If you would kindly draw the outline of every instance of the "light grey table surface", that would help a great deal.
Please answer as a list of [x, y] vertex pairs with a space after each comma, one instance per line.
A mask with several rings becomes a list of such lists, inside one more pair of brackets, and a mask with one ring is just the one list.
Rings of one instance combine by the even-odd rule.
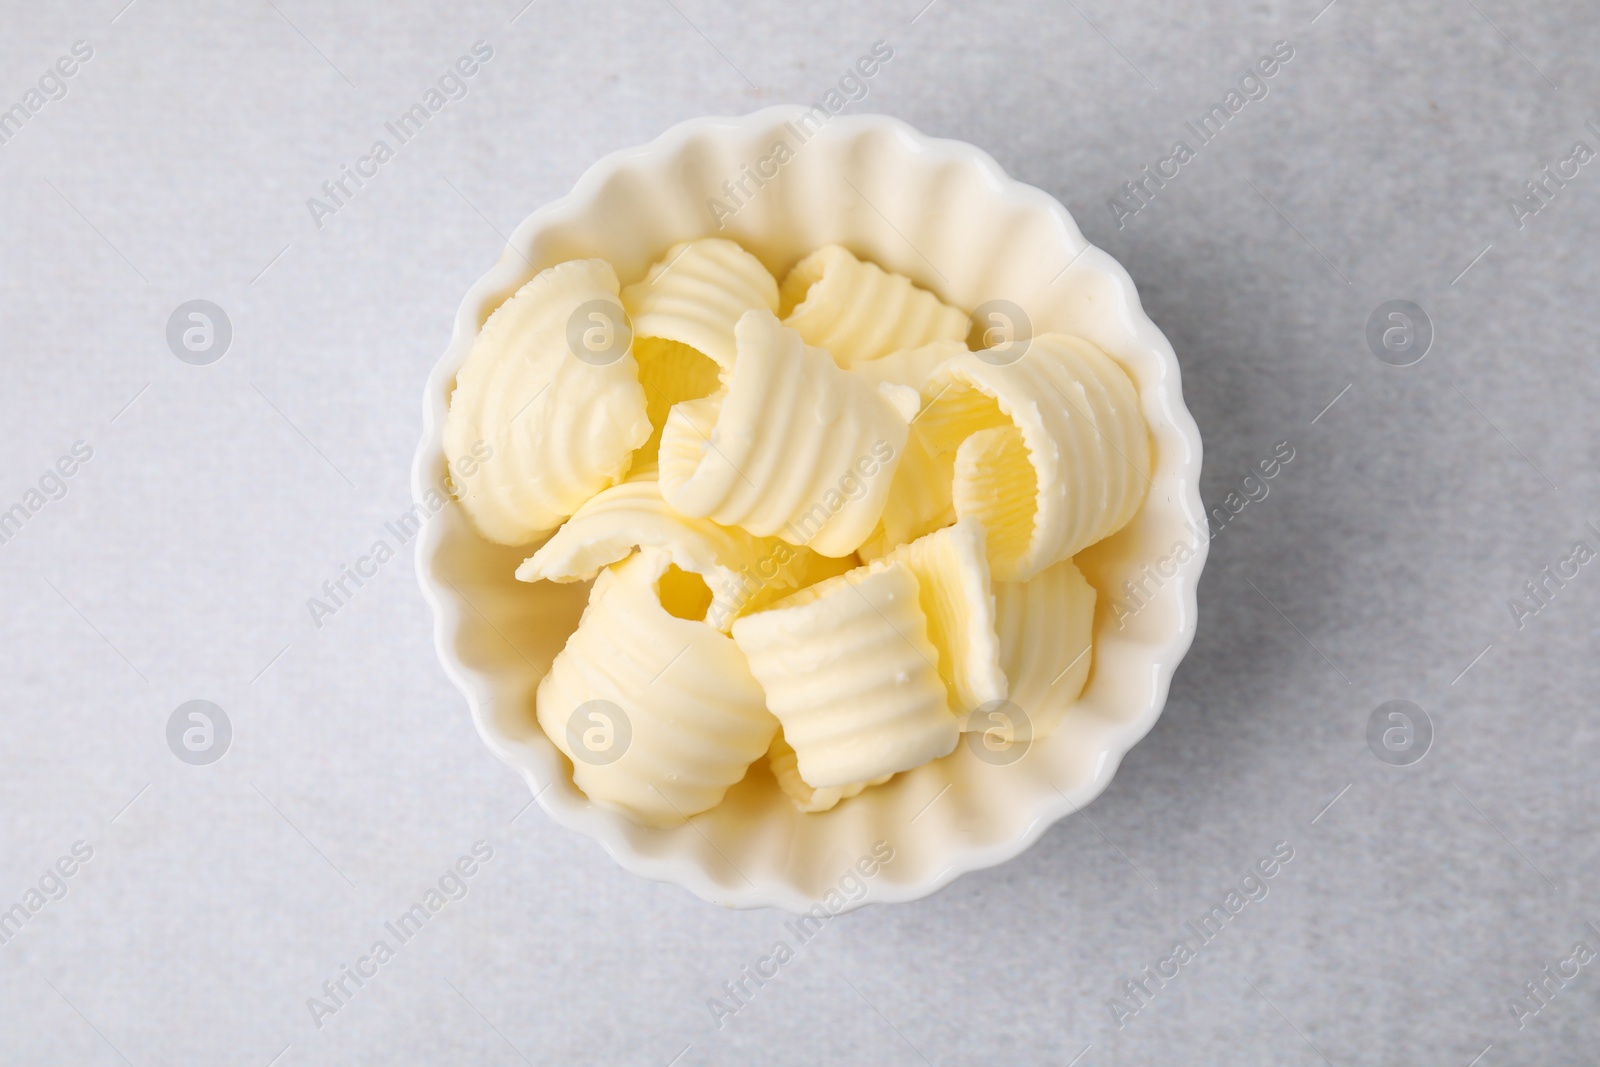
[[[1600, 952], [1595, 711], [1600, 563], [1528, 600], [1523, 584], [1600, 542], [1596, 359], [1600, 162], [1561, 168], [1578, 140], [1600, 151], [1600, 19], [1592, 4], [1501, 0], [1181, 2], [711, 4], [710, 0], [355, 5], [98, 0], [64, 5], [5, 4], [0, 17], [0, 104], [29, 116], [0, 147], [1, 510], [22, 503], [28, 518], [0, 547], [0, 906], [42, 904], [0, 947], [0, 1062], [7, 1064], [1229, 1064], [1594, 1064], [1600, 965], [1568, 963], [1579, 941]], [[1011, 173], [1060, 197], [1092, 240], [1122, 260], [1177, 350], [1206, 449], [1203, 497], [1214, 508], [1284, 441], [1295, 456], [1215, 538], [1200, 590], [1200, 630], [1161, 720], [1099, 800], [1020, 857], [913, 905], [871, 907], [836, 921], [720, 1029], [706, 1003], [782, 935], [782, 914], [726, 911], [622, 872], [591, 842], [552, 824], [484, 747], [436, 660], [409, 553], [391, 562], [319, 630], [305, 604], [406, 508], [424, 377], [445, 346], [457, 303], [523, 215], [567, 190], [591, 161], [691, 117], [819, 98], [880, 38], [895, 52], [857, 105], [984, 147]], [[450, 104], [319, 229], [305, 203], [481, 39], [494, 53]], [[307, 1003], [478, 840], [493, 850], [467, 889], [320, 1027]], [[1138, 213], [1119, 219], [1108, 203], [1282, 40], [1294, 56]], [[1135, 1014], [1124, 990], [1281, 841], [1294, 859]], [[1404, 368], [1379, 361], [1364, 337], [1373, 309], [1400, 298], [1422, 306], [1435, 334], [1425, 359]], [[1436, 736], [1420, 763], [1389, 767], [1368, 748], [1368, 717], [1390, 699], [1424, 708]], [[193, 698], [222, 706], [234, 733], [221, 762], [191, 767], [168, 750], [168, 717]], [[223, 307], [233, 336], [221, 361], [193, 367], [168, 350], [168, 316], [196, 297]], [[47, 474], [79, 441], [93, 456], [59, 484]], [[46, 73], [81, 40], [93, 54], [58, 83]], [[1534, 178], [1547, 183], [1537, 214], [1511, 208]]]

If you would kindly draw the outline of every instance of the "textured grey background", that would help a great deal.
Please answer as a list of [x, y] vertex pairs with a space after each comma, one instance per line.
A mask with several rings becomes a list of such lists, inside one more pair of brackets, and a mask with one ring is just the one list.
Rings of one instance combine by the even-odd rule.
[[[0, 907], [10, 906], [80, 839], [95, 855], [0, 953], [0, 1063], [17, 1064], [675, 1063], [1592, 1064], [1600, 1038], [1600, 964], [1591, 964], [1520, 1030], [1507, 1002], [1581, 940], [1600, 951], [1594, 707], [1600, 565], [1589, 565], [1519, 630], [1506, 602], [1600, 523], [1593, 302], [1600, 271], [1600, 161], [1586, 166], [1519, 230], [1507, 200], [1600, 122], [1600, 20], [1591, 4], [1504, 0], [1147, 2], [714, 4], [709, 0], [365, 5], [334, 10], [300, 0], [106, 0], [47, 6], [9, 2], [0, 16], [0, 107], [15, 103], [76, 39], [92, 43], [94, 58], [0, 152], [1, 508], [16, 502], [80, 438], [94, 457], [0, 552]], [[1178, 351], [1207, 450], [1203, 496], [1214, 507], [1282, 440], [1296, 457], [1216, 539], [1200, 591], [1200, 630], [1162, 720], [1090, 811], [1056, 826], [1026, 855], [912, 906], [870, 908], [834, 922], [720, 1031], [705, 1003], [784, 932], [778, 913], [729, 913], [620, 871], [594, 844], [551, 825], [483, 746], [436, 662], [409, 554], [392, 561], [319, 631], [305, 603], [405, 510], [424, 376], [446, 343], [456, 303], [525, 213], [566, 191], [589, 162], [692, 116], [818, 98], [880, 37], [896, 50], [861, 105], [979, 146], [1068, 205], [1089, 237], [1122, 259]], [[495, 55], [454, 102], [319, 231], [304, 203], [481, 37]], [[1106, 202], [1279, 39], [1296, 50], [1269, 88], [1121, 230]], [[495, 855], [452, 903], [319, 1030], [305, 1002], [480, 838]], [[1280, 840], [1296, 854], [1270, 888], [1120, 1030], [1107, 1003]], [[1401, 297], [1423, 305], [1438, 336], [1423, 362], [1403, 369], [1379, 363], [1362, 339], [1370, 311]], [[1367, 751], [1367, 716], [1389, 698], [1422, 704], [1438, 735], [1422, 763], [1392, 769]], [[220, 363], [190, 367], [167, 351], [164, 323], [177, 304], [200, 296], [226, 308], [235, 338]], [[179, 763], [164, 742], [168, 715], [195, 697], [220, 703], [235, 727], [227, 757], [206, 768]]]

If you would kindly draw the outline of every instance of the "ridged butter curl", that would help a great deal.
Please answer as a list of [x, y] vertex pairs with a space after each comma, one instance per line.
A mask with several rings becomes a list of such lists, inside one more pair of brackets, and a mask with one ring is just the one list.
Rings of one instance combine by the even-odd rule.
[[827, 349], [843, 367], [938, 341], [963, 341], [972, 325], [967, 313], [942, 303], [934, 294], [916, 286], [909, 278], [863, 261], [840, 245], [827, 245], [804, 257], [786, 276], [781, 289], [781, 313], [786, 324], [798, 330], [809, 344]]
[[1060, 334], [1035, 336], [1021, 359], [1001, 366], [987, 361], [980, 352], [955, 357], [937, 371], [923, 388], [929, 403], [918, 420], [918, 431], [937, 456], [954, 454], [952, 500], [956, 515], [977, 517], [989, 532], [989, 560], [995, 580], [1022, 581], [1121, 529], [1137, 512], [1149, 484], [1152, 458], [1149, 434], [1133, 382], [1115, 359], [1084, 339]]
[[726, 632], [737, 615], [755, 609], [809, 583], [841, 572], [839, 563], [775, 538], [763, 538], [704, 519], [686, 517], [666, 505], [654, 473], [643, 473], [592, 497], [542, 546], [516, 570], [516, 578], [528, 582], [544, 580], [569, 582], [593, 579], [605, 567], [628, 557], [638, 548], [663, 550], [675, 567], [702, 576], [713, 596], [704, 621]]
[[996, 625], [1003, 666], [1010, 684], [1009, 701], [1027, 715], [1034, 740], [1049, 737], [1084, 689], [1092, 664], [1093, 623], [1096, 593], [1071, 560], [1061, 560], [1025, 582], [995, 582], [993, 587], [996, 605]]
[[[487, 539], [502, 544], [526, 544], [558, 526], [592, 495], [619, 481], [629, 469], [632, 454], [651, 434], [635, 358], [625, 349], [590, 362], [576, 356], [569, 341], [574, 319], [588, 305], [616, 308], [602, 318], [620, 317], [619, 284], [611, 265], [600, 259], [568, 261], [540, 272], [488, 317], [459, 370], [444, 429], [444, 447], [457, 496], [472, 525]], [[619, 348], [627, 334], [617, 334]]]
[[778, 305], [778, 284], [760, 261], [736, 243], [722, 238], [705, 238], [676, 244], [649, 269], [645, 278], [621, 291], [635, 337], [634, 351], [653, 429], [636, 462], [653, 462], [668, 414], [673, 405], [707, 396], [720, 386], [720, 375], [732, 366], [736, 354], [734, 328], [740, 317], [748, 310], [774, 311]]
[[877, 568], [861, 568], [811, 587], [734, 623], [732, 635], [766, 694], [767, 706], [782, 724], [785, 740], [795, 750], [800, 776], [812, 789], [848, 786], [915, 767], [952, 751], [960, 735], [959, 719], [949, 710], [947, 690], [937, 671], [938, 651], [929, 639], [917, 578], [907, 564], [895, 560]]
[[737, 525], [758, 536], [774, 536], [831, 557], [848, 556], [870, 536], [878, 522], [919, 401], [913, 390], [892, 384], [876, 385], [839, 368], [825, 351], [805, 345], [798, 333], [781, 325], [771, 312], [749, 311], [736, 324], [737, 357], [722, 389], [708, 397], [675, 405], [662, 433], [659, 466], [662, 495], [669, 505], [686, 516], [708, 518], [723, 525]]
[[719, 238], [704, 238], [675, 245], [650, 268], [644, 279], [622, 290], [622, 299], [636, 338], [661, 338], [691, 347], [725, 369], [732, 366], [736, 353], [734, 327], [746, 311], [758, 309], [775, 312], [780, 304], [777, 282], [758, 259], [733, 241]]
[[[649, 548], [600, 573], [581, 620], [536, 690], [537, 719], [548, 738], [573, 762], [573, 782], [593, 801], [619, 809], [648, 826], [672, 826], [719, 803], [728, 788], [744, 776], [750, 764], [766, 753], [778, 724], [765, 707], [762, 691], [733, 640], [704, 623], [676, 617], [663, 608], [658, 586], [672, 566], [668, 554]], [[583, 744], [589, 730], [598, 730], [599, 743], [588, 751], [575, 751], [573, 735]], [[622, 749], [614, 760], [611, 747]]]

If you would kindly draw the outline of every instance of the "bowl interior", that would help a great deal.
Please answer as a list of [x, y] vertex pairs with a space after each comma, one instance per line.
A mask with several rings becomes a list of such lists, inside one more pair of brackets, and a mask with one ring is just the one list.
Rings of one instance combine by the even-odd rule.
[[474, 286], [460, 308], [452, 344], [429, 380], [425, 402], [427, 428], [413, 476], [418, 498], [445, 483], [441, 430], [456, 371], [488, 313], [539, 270], [576, 257], [610, 260], [624, 285], [637, 280], [674, 242], [707, 235], [733, 238], [761, 259], [780, 281], [791, 265], [820, 245], [837, 242], [968, 311], [987, 300], [1008, 300], [1024, 308], [1035, 330], [1083, 335], [1117, 358], [1136, 382], [1155, 448], [1151, 486], [1142, 509], [1126, 528], [1076, 558], [1097, 593], [1094, 660], [1087, 686], [1056, 732], [1009, 767], [990, 766], [960, 744], [955, 752], [819, 815], [799, 815], [759, 763], [720, 806], [673, 830], [647, 829], [590, 802], [572, 786], [569, 763], [543, 736], [532, 712], [536, 685], [582, 614], [589, 584], [519, 583], [512, 573], [533, 548], [505, 548], [477, 538], [449, 496], [418, 542], [419, 575], [436, 613], [440, 658], [468, 697], [481, 733], [496, 752], [524, 774], [553, 818], [598, 839], [625, 867], [733, 906], [776, 905], [799, 911], [822, 898], [880, 841], [895, 850], [860, 900], [846, 893], [844, 904], [922, 897], [961, 873], [1015, 856], [1053, 821], [1090, 801], [1105, 785], [1125, 751], [1152, 727], [1194, 628], [1194, 590], [1206, 551], [1205, 522], [1198, 495], [1200, 449], [1197, 431], [1182, 402], [1177, 364], [1169, 343], [1143, 313], [1130, 278], [1110, 256], [1086, 243], [1065, 209], [1043, 192], [1010, 180], [983, 152], [958, 142], [932, 140], [879, 115], [820, 119], [798, 108], [773, 108], [740, 118], [697, 120], [594, 166], [569, 196], [537, 212], [519, 227], [500, 263]]

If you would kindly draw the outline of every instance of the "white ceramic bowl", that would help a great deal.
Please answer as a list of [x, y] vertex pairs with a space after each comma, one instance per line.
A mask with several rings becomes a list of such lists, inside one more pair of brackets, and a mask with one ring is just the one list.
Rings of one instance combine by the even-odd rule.
[[[451, 344], [427, 380], [423, 435], [413, 468], [413, 490], [420, 501], [445, 481], [442, 430], [455, 375], [486, 317], [537, 271], [573, 258], [603, 257], [627, 285], [677, 241], [708, 235], [731, 237], [759, 256], [779, 279], [806, 252], [835, 241], [969, 310], [990, 298], [1022, 305], [1037, 332], [1062, 331], [1086, 337], [1117, 358], [1136, 382], [1155, 446], [1152, 488], [1131, 525], [1076, 558], [1099, 594], [1092, 673], [1081, 698], [1056, 732], [1011, 766], [990, 766], [960, 744], [954, 753], [819, 815], [798, 815], [760, 763], [716, 808], [675, 829], [647, 829], [588, 800], [571, 782], [570, 766], [537, 726], [532, 703], [538, 680], [577, 623], [589, 586], [517, 583], [512, 571], [532, 550], [493, 545], [477, 538], [452, 500], [426, 525], [416, 550], [420, 584], [435, 613], [436, 648], [448, 674], [465, 694], [480, 734], [495, 753], [523, 775], [552, 819], [598, 841], [624, 868], [728, 906], [804, 910], [826, 897], [831, 912], [869, 901], [910, 901], [930, 894], [963, 873], [1007, 861], [1104, 789], [1126, 751], [1149, 731], [1163, 708], [1173, 671], [1190, 646], [1196, 619], [1195, 591], [1208, 546], [1198, 487], [1202, 442], [1182, 399], [1178, 364], [1169, 342], [1143, 312], [1131, 278], [1109, 254], [1088, 244], [1066, 210], [1048, 194], [1010, 179], [988, 155], [966, 143], [929, 138], [894, 119], [868, 114], [801, 126], [803, 108], [774, 106], [739, 118], [702, 118], [678, 125], [647, 145], [614, 153], [591, 167], [569, 195], [534, 212], [517, 228], [502, 259], [470, 289], [458, 310]], [[881, 840], [895, 856], [866, 881], [870, 892], [826, 895]], [[733, 197], [747, 166], [777, 175]], [[1127, 598], [1125, 581], [1142, 584], [1141, 604]], [[788, 144], [793, 157], [778, 165], [773, 146]]]

